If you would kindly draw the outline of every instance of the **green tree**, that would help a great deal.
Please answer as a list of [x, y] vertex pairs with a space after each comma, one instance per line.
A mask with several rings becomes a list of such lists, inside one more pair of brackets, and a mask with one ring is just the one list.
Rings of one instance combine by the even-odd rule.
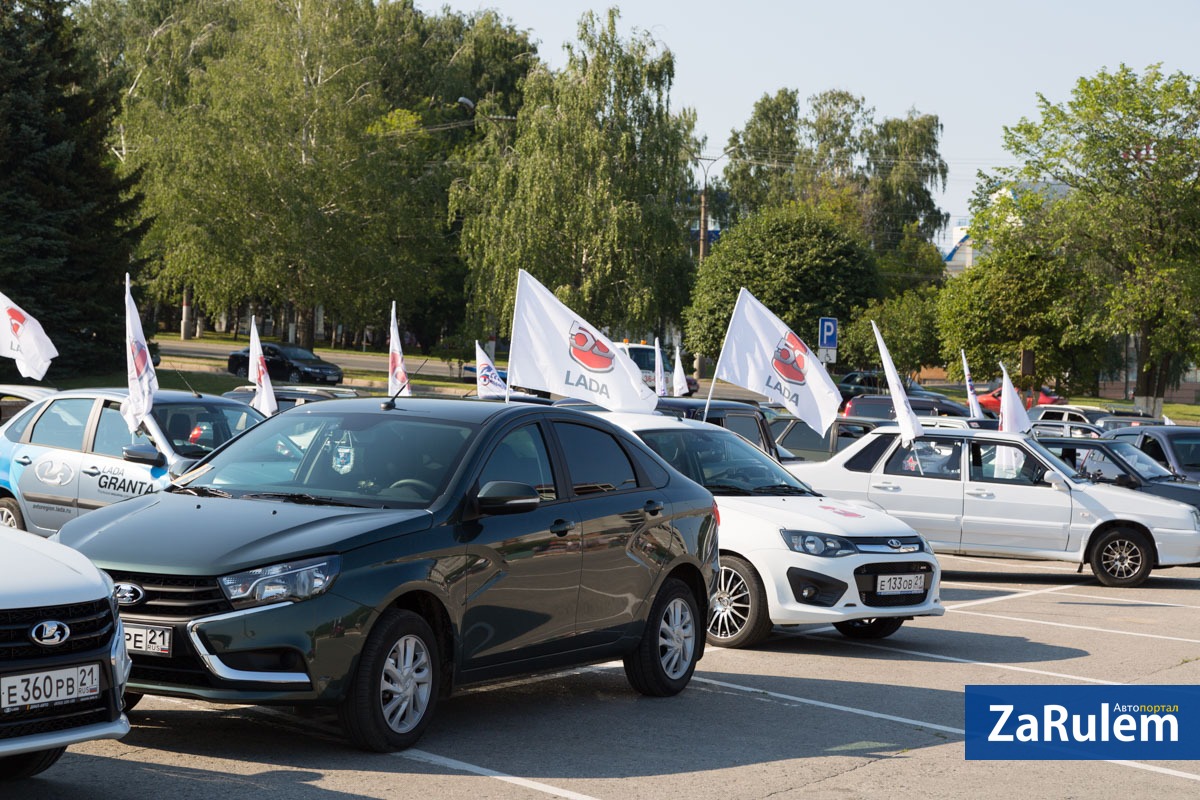
[[806, 341], [815, 336], [820, 316], [849, 318], [852, 311], [877, 295], [879, 280], [874, 258], [858, 239], [846, 233], [828, 217], [798, 203], [764, 210], [748, 217], [723, 235], [711, 254], [699, 268], [691, 305], [686, 314], [686, 344], [691, 351], [715, 357], [719, 353], [738, 292], [744, 286]]
[[[693, 183], [685, 154], [694, 120], [691, 112], [673, 113], [668, 100], [675, 66], [671, 52], [660, 50], [647, 33], [623, 40], [617, 32], [618, 13], [611, 9], [604, 19], [587, 13], [579, 25], [579, 43], [568, 48], [568, 64], [561, 73], [534, 69], [524, 83], [524, 101], [513, 122], [487, 120], [488, 135], [470, 176], [452, 187], [451, 212], [462, 215], [462, 252], [470, 270], [471, 307], [478, 320], [491, 315], [502, 330], [511, 318], [517, 270], [525, 268], [592, 323], [637, 332], [659, 330], [678, 318], [691, 286], [687, 239], [675, 206]], [[494, 117], [483, 104], [479, 112]]]
[[877, 343], [871, 325], [872, 319], [878, 326], [894, 363], [901, 375], [918, 373], [922, 367], [943, 363], [937, 326], [939, 289], [932, 285], [925, 285], [888, 298], [872, 300], [840, 334], [838, 354], [840, 363], [861, 368], [877, 367], [881, 365]]
[[133, 189], [136, 176], [121, 178], [106, 143], [119, 100], [115, 87], [100, 78], [94, 61], [80, 43], [78, 28], [62, 0], [35, 0], [0, 5], [0, 156], [0, 289], [40, 321], [60, 353], [52, 374], [109, 368], [123, 363], [123, 275], [138, 269], [132, 254], [142, 233], [136, 222], [138, 198]]
[[724, 180], [740, 214], [749, 214], [761, 208], [789, 201], [795, 196], [795, 179], [797, 152], [801, 124], [798, 97], [796, 90], [782, 88], [773, 96], [764, 94], [755, 104], [744, 129], [732, 131], [727, 147], [731, 152], [730, 162], [724, 170]]
[[1180, 72], [1165, 76], [1157, 65], [1140, 73], [1125, 66], [1078, 80], [1067, 103], [1053, 103], [1039, 94], [1039, 119], [1024, 119], [1005, 131], [1005, 147], [1019, 163], [983, 177], [976, 199], [972, 238], [985, 248], [1006, 237], [1030, 250], [1065, 255], [1071, 267], [1089, 273], [1089, 285], [1101, 294], [1107, 313], [1096, 320], [1090, 334], [1133, 334], [1137, 344], [1137, 402], [1148, 407], [1160, 403], [1166, 389], [1200, 353], [1200, 307], [1197, 303], [1200, 266], [1200, 185], [1195, 178], [1195, 166], [1200, 160], [1200, 90], [1195, 79]]

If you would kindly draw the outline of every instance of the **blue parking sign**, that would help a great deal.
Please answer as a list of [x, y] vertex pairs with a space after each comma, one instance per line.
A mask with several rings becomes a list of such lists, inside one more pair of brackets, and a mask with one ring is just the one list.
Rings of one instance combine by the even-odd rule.
[[838, 322], [836, 318], [823, 317], [819, 319], [819, 326], [818, 347], [824, 349], [837, 349], [837, 340]]

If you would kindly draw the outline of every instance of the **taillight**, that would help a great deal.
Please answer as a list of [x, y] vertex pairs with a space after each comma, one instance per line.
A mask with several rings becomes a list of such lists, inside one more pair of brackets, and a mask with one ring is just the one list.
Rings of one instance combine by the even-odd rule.
[[719, 528], [720, 522], [720, 518], [719, 509], [715, 500], [713, 506], [713, 514], [715, 521]]

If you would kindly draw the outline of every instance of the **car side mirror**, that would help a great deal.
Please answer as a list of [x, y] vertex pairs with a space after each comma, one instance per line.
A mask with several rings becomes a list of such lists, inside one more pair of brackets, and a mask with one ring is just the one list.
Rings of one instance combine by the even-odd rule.
[[528, 512], [540, 506], [541, 498], [537, 491], [530, 485], [511, 481], [490, 481], [482, 487], [476, 497], [476, 501], [479, 512], [483, 514], [511, 514]]
[[122, 447], [123, 459], [131, 462], [150, 465], [154, 467], [161, 466], [166, 463], [166, 456], [152, 445], [144, 444], [133, 444]]
[[1044, 473], [1043, 480], [1054, 489], [1061, 491], [1070, 491], [1070, 488], [1064, 476], [1058, 471], [1051, 470]]
[[1136, 488], [1136, 483], [1130, 475], [1124, 474], [1118, 474], [1113, 481], [1114, 485], [1124, 488]]

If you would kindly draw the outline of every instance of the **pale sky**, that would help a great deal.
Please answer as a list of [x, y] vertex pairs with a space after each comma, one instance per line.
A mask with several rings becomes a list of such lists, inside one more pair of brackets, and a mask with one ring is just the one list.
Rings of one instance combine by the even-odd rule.
[[[1009, 0], [1003, 3], [966, 0], [849, 0], [813, 2], [806, 0], [690, 0], [640, 0], [620, 4], [622, 33], [643, 29], [674, 53], [676, 62], [672, 107], [696, 109], [699, 133], [708, 135], [706, 153], [715, 157], [724, 150], [731, 129], [743, 127], [756, 100], [783, 87], [798, 89], [801, 99], [834, 87], [860, 95], [876, 110], [876, 119], [903, 115], [911, 108], [938, 115], [944, 125], [941, 153], [949, 167], [949, 179], [938, 204], [950, 214], [952, 227], [965, 217], [978, 170], [1010, 162], [1002, 146], [1003, 127], [1036, 115], [1039, 91], [1053, 102], [1065, 102], [1078, 78], [1125, 64], [1141, 72], [1149, 64], [1162, 63], [1164, 71], [1200, 75], [1200, 2], [1181, 0], [1055, 2], [1051, 0]], [[444, 5], [466, 13], [492, 7], [538, 41], [540, 57], [556, 69], [566, 64], [562, 44], [576, 39], [578, 18], [589, 9], [602, 14], [610, 4], [573, 0], [418, 0], [417, 7], [432, 14]], [[718, 174], [724, 161], [709, 170]]]

